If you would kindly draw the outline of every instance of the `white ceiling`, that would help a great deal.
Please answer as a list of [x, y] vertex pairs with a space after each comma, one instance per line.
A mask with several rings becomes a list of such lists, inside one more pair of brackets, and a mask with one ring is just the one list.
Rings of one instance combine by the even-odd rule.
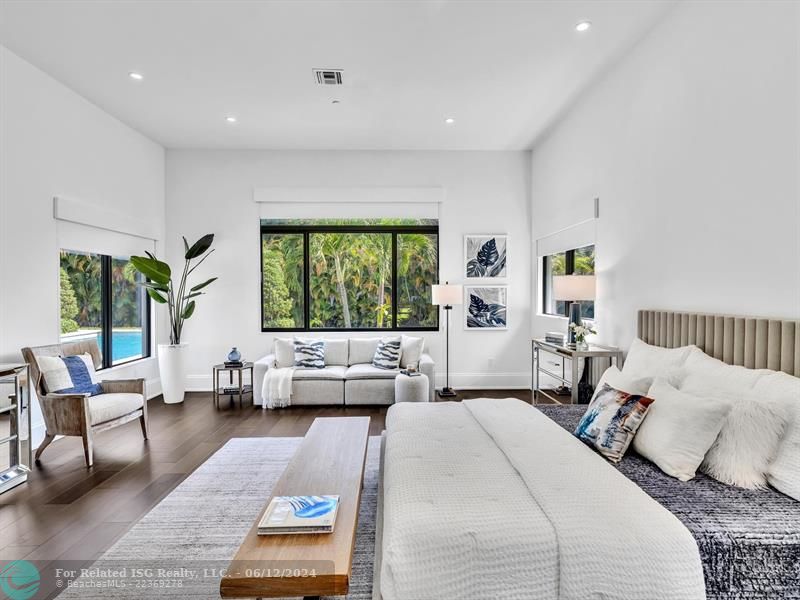
[[[243, 1], [1, 0], [0, 5], [0, 43], [131, 126], [169, 148], [374, 149], [457, 149], [508, 150], [529, 148], [552, 121], [613, 61], [633, 46], [668, 10], [671, 0], [567, 1], [333, 1]], [[312, 67], [344, 68], [345, 86], [336, 90], [314, 84]], [[594, 27], [583, 35], [574, 30], [576, 21], [590, 19]], [[141, 72], [146, 79], [138, 83], [127, 77], [130, 71]], [[239, 121], [231, 126], [224, 116], [235, 115]], [[444, 124], [446, 116], [456, 119], [453, 125]]]

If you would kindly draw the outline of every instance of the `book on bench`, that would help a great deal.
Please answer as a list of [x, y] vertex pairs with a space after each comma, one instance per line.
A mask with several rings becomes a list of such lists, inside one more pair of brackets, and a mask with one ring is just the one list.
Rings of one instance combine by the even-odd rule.
[[333, 532], [339, 501], [339, 495], [325, 495], [323, 496], [276, 496], [270, 502], [258, 526], [258, 535], [293, 534], [308, 534], [329, 533]]

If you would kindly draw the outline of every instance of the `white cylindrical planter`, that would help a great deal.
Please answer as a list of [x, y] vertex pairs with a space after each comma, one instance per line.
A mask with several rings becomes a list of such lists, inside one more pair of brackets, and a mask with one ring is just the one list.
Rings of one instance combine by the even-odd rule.
[[158, 360], [163, 398], [164, 402], [168, 404], [182, 403], [184, 399], [186, 370], [185, 365], [185, 356], [188, 348], [187, 344], [172, 345], [168, 344], [158, 344]]

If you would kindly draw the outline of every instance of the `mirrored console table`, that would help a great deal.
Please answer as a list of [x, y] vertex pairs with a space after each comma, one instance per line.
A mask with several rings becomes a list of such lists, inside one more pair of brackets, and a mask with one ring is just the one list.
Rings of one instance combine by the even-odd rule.
[[0, 364], [0, 494], [26, 481], [32, 464], [30, 401], [30, 377], [28, 365], [8, 364]]
[[622, 354], [621, 349], [591, 344], [581, 350], [573, 346], [550, 343], [543, 339], [533, 339], [532, 344], [532, 378], [534, 403], [540, 402], [562, 404], [588, 403], [595, 386], [603, 372], [612, 363], [621, 369], [622, 365]]

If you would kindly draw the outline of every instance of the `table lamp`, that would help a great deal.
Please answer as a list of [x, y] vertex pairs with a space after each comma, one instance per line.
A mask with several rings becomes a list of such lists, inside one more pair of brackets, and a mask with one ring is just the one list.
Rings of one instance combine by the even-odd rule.
[[463, 287], [459, 284], [449, 284], [449, 281], [444, 284], [437, 284], [432, 286], [432, 304], [442, 306], [445, 311], [446, 317], [446, 384], [443, 389], [438, 392], [439, 397], [448, 398], [456, 397], [456, 393], [449, 385], [449, 330], [450, 312], [454, 305], [458, 305], [462, 304], [463, 298]]
[[582, 321], [581, 314], [581, 301], [595, 301], [596, 279], [595, 275], [563, 275], [553, 277], [553, 296], [555, 300], [570, 302], [569, 309], [568, 344], [575, 344], [575, 334], [571, 326], [572, 324], [581, 325]]

